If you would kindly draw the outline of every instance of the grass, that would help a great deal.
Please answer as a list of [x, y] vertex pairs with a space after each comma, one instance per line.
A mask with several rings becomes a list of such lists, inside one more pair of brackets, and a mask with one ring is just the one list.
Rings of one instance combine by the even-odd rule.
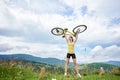
[[17, 65], [7, 65], [9, 64], [1, 65], [0, 63], [0, 80], [40, 80], [39, 77], [40, 79], [40, 75], [43, 75], [43, 78], [41, 80], [53, 80], [51, 79], [56, 80], [119, 80], [120, 78], [120, 74], [115, 74], [119, 72], [116, 72], [120, 70], [115, 71], [112, 73], [107, 73], [101, 76], [99, 76], [99, 75], [95, 73], [89, 73], [88, 75], [86, 71], [86, 76], [84, 72], [84, 75], [83, 73], [81, 78], [77, 76], [74, 72], [73, 70], [72, 73], [68, 73], [68, 75], [66, 76], [63, 75], [63, 72], [60, 71], [61, 69], [60, 70], [57, 68], [51, 72], [46, 70], [44, 71], [43, 69], [43, 72], [46, 72], [43, 74], [41, 74], [40, 71], [36, 72], [37, 71], [34, 71], [33, 67], [29, 65], [28, 67], [20, 67], [24, 65], [15, 66]]
[[81, 80], [119, 80], [120, 78], [120, 76], [117, 76], [109, 74], [106, 74], [102, 76], [96, 75], [89, 75], [84, 77], [84, 75], [82, 79], [81, 77]]
[[31, 69], [22, 69], [17, 67], [13, 67], [0, 65], [0, 80], [38, 80], [38, 78], [39, 74], [30, 70]]
[[81, 78], [75, 75], [71, 75], [65, 76], [58, 74], [50, 74], [48, 77], [48, 78], [42, 80], [50, 80], [54, 79], [59, 80], [119, 80], [120, 78], [120, 76], [113, 75], [109, 74], [106, 74], [102, 76], [96, 75], [90, 74], [92, 75], [82, 76]]
[[[23, 69], [15, 67], [3, 66], [0, 65], [0, 80], [38, 80], [39, 79], [39, 75], [40, 73], [35, 72], [29, 69]], [[78, 77], [78, 76], [73, 74], [69, 74], [66, 76], [65, 76], [62, 74], [57, 74], [59, 73], [52, 74], [48, 72], [47, 74], [47, 71], [43, 79], [41, 80], [50, 80], [54, 79], [59, 80], [119, 80], [120, 78], [119, 74], [117, 77], [117, 75], [107, 74], [101, 76], [94, 74], [90, 74], [86, 76], [82, 76], [82, 78]]]

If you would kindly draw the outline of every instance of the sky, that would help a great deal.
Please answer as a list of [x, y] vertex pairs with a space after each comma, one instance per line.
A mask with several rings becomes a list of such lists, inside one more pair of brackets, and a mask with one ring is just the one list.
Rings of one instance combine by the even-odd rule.
[[119, 11], [120, 5], [120, 0], [0, 0], [0, 54], [29, 54], [34, 56], [46, 58], [50, 57], [53, 58], [57, 58], [63, 60], [66, 58], [67, 50], [67, 44], [65, 39], [60, 36], [56, 36], [51, 33], [51, 29], [55, 27], [66, 28], [68, 28], [70, 32], [75, 26], [83, 24], [87, 26], [87, 30], [84, 32], [78, 35], [78, 39], [75, 45], [75, 52], [77, 59], [78, 63], [82, 63], [83, 62], [87, 63], [94, 62], [101, 62], [113, 60], [114, 61], [120, 61], [120, 9]]

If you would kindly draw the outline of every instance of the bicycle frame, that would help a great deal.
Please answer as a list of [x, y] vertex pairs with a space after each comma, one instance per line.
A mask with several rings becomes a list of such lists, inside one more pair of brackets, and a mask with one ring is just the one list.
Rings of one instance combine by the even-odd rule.
[[64, 29], [64, 33], [63, 36], [64, 38], [66, 34], [67, 35], [75, 36], [75, 34], [69, 31]]
[[70, 35], [74, 36], [75, 34], [69, 31], [66, 32], [70, 33], [65, 35]]

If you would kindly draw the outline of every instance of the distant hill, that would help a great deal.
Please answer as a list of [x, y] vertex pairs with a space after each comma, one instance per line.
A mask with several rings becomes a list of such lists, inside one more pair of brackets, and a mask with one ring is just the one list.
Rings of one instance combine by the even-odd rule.
[[95, 71], [99, 71], [100, 67], [104, 67], [102, 68], [107, 72], [114, 70], [112, 69], [116, 69], [120, 66], [110, 65], [112, 64], [100, 63], [92, 63], [88, 64], [84, 64], [80, 65], [80, 69], [84, 72], [87, 70], [89, 72]]
[[0, 59], [15, 59], [26, 60], [30, 61], [35, 62], [45, 63], [55, 65], [60, 64], [58, 65], [62, 65], [66, 62], [64, 60], [60, 60], [55, 58], [46, 58], [36, 57], [31, 55], [25, 54], [12, 54], [8, 55], [0, 55]]
[[120, 66], [120, 61], [107, 61], [109, 62], [105, 62], [103, 63], [115, 65], [117, 66]]

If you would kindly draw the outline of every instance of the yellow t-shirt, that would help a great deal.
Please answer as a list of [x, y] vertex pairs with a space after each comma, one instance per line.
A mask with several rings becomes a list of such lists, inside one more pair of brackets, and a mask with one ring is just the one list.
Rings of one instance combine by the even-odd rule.
[[68, 43], [68, 53], [70, 54], [74, 54], [74, 43]]

